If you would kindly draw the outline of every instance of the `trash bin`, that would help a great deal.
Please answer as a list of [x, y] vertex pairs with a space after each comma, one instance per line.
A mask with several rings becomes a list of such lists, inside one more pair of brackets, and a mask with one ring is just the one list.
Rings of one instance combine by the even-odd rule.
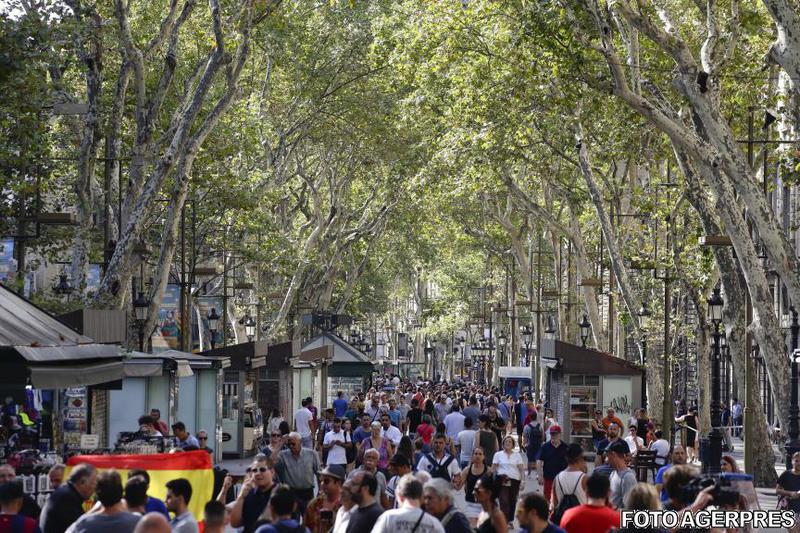
[[699, 459], [701, 463], [702, 467], [702, 472], [706, 475], [708, 472], [709, 463], [707, 459], [710, 452], [710, 442], [708, 438], [699, 438]]

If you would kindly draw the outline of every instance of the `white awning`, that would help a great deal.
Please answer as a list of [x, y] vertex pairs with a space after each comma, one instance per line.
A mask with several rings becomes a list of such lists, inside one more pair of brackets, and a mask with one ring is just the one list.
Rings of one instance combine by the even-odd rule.
[[106, 362], [85, 365], [77, 365], [71, 366], [59, 365], [55, 366], [33, 365], [29, 367], [32, 386], [38, 389], [61, 389], [80, 386], [87, 386], [121, 380], [125, 375], [123, 362], [118, 361]]
[[498, 368], [498, 377], [503, 378], [512, 378], [531, 379], [531, 368], [527, 367], [514, 367], [502, 366]]

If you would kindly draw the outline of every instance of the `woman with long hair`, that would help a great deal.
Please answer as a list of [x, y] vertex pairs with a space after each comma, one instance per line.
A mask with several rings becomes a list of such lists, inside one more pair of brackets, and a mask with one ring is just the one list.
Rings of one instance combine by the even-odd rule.
[[742, 473], [738, 466], [735, 458], [730, 455], [723, 455], [721, 459], [721, 473]]
[[489, 476], [483, 476], [477, 482], [474, 491], [475, 501], [481, 505], [482, 511], [477, 521], [476, 533], [508, 533], [509, 529], [508, 523], [504, 514], [500, 508], [497, 501], [499, 485], [496, 480]]
[[485, 455], [483, 449], [479, 447], [474, 447], [469, 464], [461, 471], [461, 479], [464, 480], [465, 498], [466, 503], [465, 514], [470, 521], [470, 526], [475, 527], [479, 515], [481, 511], [481, 506], [476, 502], [474, 492], [475, 486], [478, 480], [485, 475], [489, 474], [489, 470], [485, 464]]
[[408, 435], [403, 435], [397, 447], [396, 454], [404, 455], [408, 460], [410, 465], [414, 465], [414, 446], [412, 441]]

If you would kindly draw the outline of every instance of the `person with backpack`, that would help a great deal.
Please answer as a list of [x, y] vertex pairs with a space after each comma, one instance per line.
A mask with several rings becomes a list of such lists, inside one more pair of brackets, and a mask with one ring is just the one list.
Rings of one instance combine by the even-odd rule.
[[554, 480], [551, 505], [553, 511], [550, 519], [554, 524], [559, 525], [564, 514], [567, 510], [582, 504], [586, 503], [586, 487], [587, 477], [585, 473], [586, 467], [582, 447], [576, 443], [571, 443], [567, 449], [567, 458], [568, 464], [567, 469], [559, 473]]
[[499, 496], [499, 506], [506, 516], [506, 520], [510, 523], [514, 520], [515, 506], [525, 468], [525, 460], [520, 453], [514, 450], [515, 444], [512, 436], [508, 435], [503, 438], [502, 449], [494, 454], [492, 470], [500, 483]]
[[456, 458], [445, 451], [446, 439], [446, 434], [438, 433], [433, 437], [432, 444], [432, 453], [426, 453], [421, 457], [417, 466], [417, 471], [427, 472], [434, 479], [441, 478], [452, 483], [455, 488], [459, 489], [461, 485], [461, 470], [458, 462]]
[[528, 465], [527, 470], [527, 476], [530, 477], [532, 472], [537, 473], [536, 467], [543, 439], [543, 428], [541, 424], [537, 419], [537, 414], [535, 410], [530, 413], [530, 420], [526, 423], [522, 432], [522, 444], [527, 456]]

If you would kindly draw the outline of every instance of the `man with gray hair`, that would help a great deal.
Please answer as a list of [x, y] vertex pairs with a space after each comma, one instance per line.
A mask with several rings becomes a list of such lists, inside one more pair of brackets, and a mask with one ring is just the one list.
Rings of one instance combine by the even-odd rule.
[[302, 515], [305, 511], [306, 506], [314, 497], [315, 473], [321, 470], [319, 458], [316, 451], [301, 446], [302, 438], [298, 432], [292, 432], [287, 435], [287, 442], [288, 450], [282, 450], [278, 455], [274, 467], [281, 481], [293, 489], [298, 502], [297, 511]]
[[440, 478], [436, 478], [429, 481], [424, 484], [424, 497], [425, 509], [439, 520], [444, 529], [445, 533], [466, 533], [472, 530], [470, 526], [469, 521], [464, 514], [454, 507], [453, 502], [453, 492], [451, 484], [445, 480]]
[[421, 509], [421, 501], [423, 494], [423, 484], [412, 475], [406, 475], [399, 480], [396, 491], [396, 495], [400, 504], [399, 508], [386, 511], [382, 514], [373, 528], [371, 533], [394, 533], [400, 531], [414, 531], [418, 533], [444, 533], [444, 530], [438, 519]]
[[378, 486], [378, 493], [376, 498], [385, 510], [391, 507], [386, 491], [387, 487], [387, 481], [385, 475], [377, 469], [380, 453], [377, 449], [372, 448], [364, 451], [363, 463], [360, 467], [355, 469], [349, 474], [348, 479], [351, 479], [360, 472], [368, 472], [376, 479]]
[[87, 464], [80, 464], [71, 470], [68, 481], [50, 495], [41, 514], [40, 521], [40, 527], [43, 533], [63, 533], [84, 514], [83, 502], [91, 498], [95, 491], [97, 483], [97, 472], [94, 466]]

